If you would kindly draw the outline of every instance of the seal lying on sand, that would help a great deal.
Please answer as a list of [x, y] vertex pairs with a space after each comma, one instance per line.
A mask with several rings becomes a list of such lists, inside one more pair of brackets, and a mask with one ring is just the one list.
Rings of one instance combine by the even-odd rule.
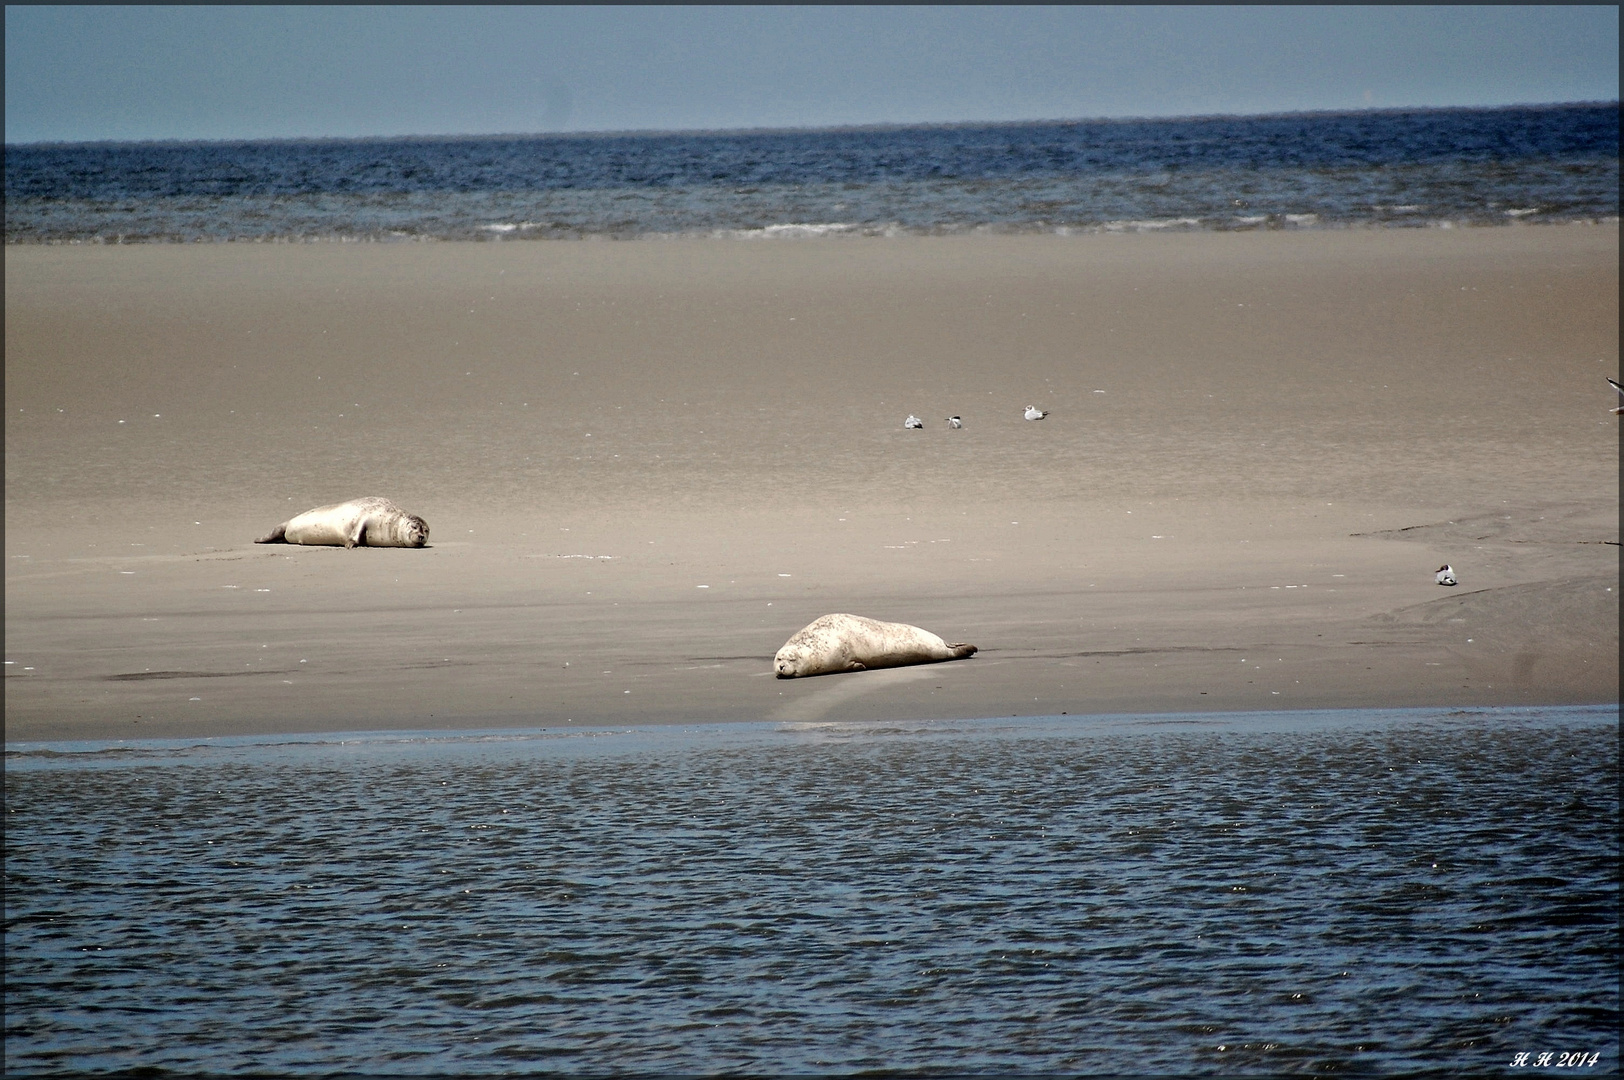
[[278, 526], [255, 543], [285, 543], [302, 545], [396, 547], [420, 548], [426, 545], [429, 531], [427, 523], [420, 517], [408, 513], [388, 499], [380, 497], [365, 497], [338, 504], [320, 507], [305, 512]]
[[791, 637], [775, 656], [774, 668], [777, 678], [790, 678], [945, 661], [969, 656], [977, 651], [976, 646], [962, 643], [946, 643], [938, 636], [913, 625], [879, 621], [856, 615], [837, 613], [820, 617]]

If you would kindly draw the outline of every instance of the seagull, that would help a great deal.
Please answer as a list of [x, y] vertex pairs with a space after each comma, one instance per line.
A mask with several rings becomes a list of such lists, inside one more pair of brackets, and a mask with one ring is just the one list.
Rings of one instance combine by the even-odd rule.
[[924, 426], [923, 421], [915, 415], [910, 414], [906, 419], [904, 423], [905, 429], [922, 429]]
[[1616, 415], [1624, 415], [1624, 385], [1610, 378], [1607, 378], [1608, 383], [1617, 391], [1620, 399], [1619, 407], [1615, 407], [1611, 412]]
[[956, 415], [946, 418], [951, 428], [956, 429], [962, 428], [962, 420], [961, 416]]
[[1034, 405], [1028, 405], [1025, 407], [1024, 418], [1029, 421], [1040, 420], [1049, 415], [1047, 411], [1039, 409]]
[[1447, 564], [1440, 567], [1436, 574], [1436, 583], [1442, 586], [1453, 586], [1457, 584], [1457, 579], [1451, 566]]

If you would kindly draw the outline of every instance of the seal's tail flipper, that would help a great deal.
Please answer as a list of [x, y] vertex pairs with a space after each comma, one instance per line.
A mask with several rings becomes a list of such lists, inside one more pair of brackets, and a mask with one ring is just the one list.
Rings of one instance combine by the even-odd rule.
[[953, 651], [954, 659], [964, 658], [970, 656], [978, 651], [976, 646], [965, 643], [948, 643], [948, 647]]
[[256, 544], [286, 543], [285, 533], [286, 522], [274, 528], [267, 536], [254, 540]]

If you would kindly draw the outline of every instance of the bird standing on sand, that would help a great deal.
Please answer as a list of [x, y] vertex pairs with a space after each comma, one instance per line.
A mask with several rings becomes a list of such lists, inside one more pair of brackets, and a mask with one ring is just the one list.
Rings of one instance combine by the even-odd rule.
[[905, 429], [922, 429], [924, 426], [923, 421], [915, 415], [910, 414], [906, 419], [904, 423]]
[[1035, 405], [1026, 405], [1024, 413], [1024, 419], [1031, 421], [1044, 419], [1049, 413], [1036, 407]]
[[1436, 572], [1436, 583], [1442, 586], [1455, 586], [1457, 583], [1457, 579], [1452, 568], [1448, 563], [1443, 566]]
[[955, 415], [945, 419], [952, 429], [958, 429], [962, 428], [962, 420], [961, 416]]
[[1608, 383], [1615, 389], [1619, 396], [1620, 401], [1619, 406], [1611, 410], [1614, 415], [1624, 415], [1624, 385], [1610, 378], [1607, 378]]

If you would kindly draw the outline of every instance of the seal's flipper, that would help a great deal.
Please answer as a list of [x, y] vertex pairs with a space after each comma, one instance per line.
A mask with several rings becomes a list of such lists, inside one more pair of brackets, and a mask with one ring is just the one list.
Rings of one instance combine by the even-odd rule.
[[286, 543], [285, 531], [286, 527], [286, 522], [274, 528], [269, 534], [264, 537], [254, 540], [256, 544]]

